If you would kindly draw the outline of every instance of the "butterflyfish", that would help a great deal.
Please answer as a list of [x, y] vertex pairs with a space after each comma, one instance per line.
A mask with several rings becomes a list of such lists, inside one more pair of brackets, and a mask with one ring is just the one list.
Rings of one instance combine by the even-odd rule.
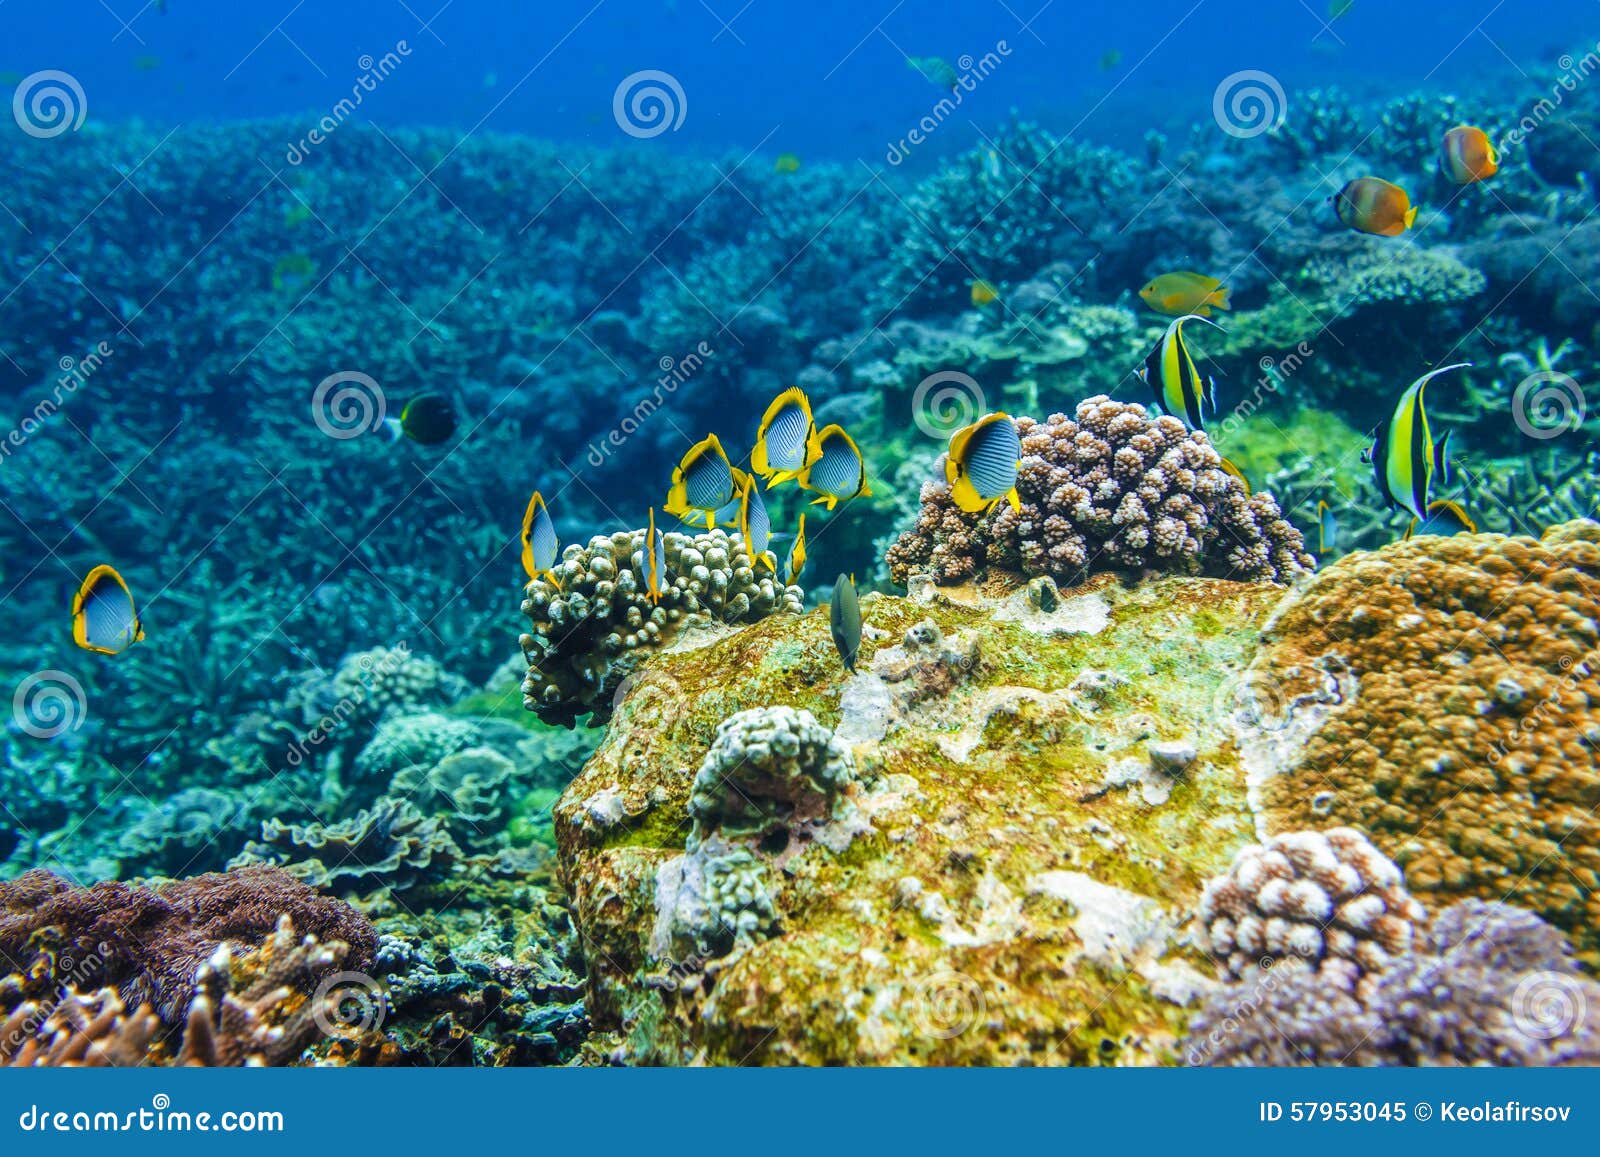
[[986, 512], [1003, 500], [1009, 503], [1014, 511], [1020, 511], [1021, 505], [1016, 485], [1021, 456], [1020, 436], [1013, 420], [1006, 413], [988, 414], [952, 435], [945, 461], [945, 472], [953, 500], [961, 510], [969, 513]]
[[717, 516], [724, 512], [736, 495], [733, 468], [716, 435], [710, 434], [687, 451], [673, 472], [671, 486], [663, 509], [696, 526], [703, 517], [707, 530], [715, 526]]
[[106, 655], [118, 654], [146, 637], [130, 591], [124, 579], [113, 566], [102, 564], [93, 568], [80, 585], [72, 604], [74, 641], [80, 648]]
[[751, 470], [765, 480], [767, 488], [794, 479], [821, 456], [809, 401], [800, 388], [791, 388], [779, 394], [768, 407], [761, 421], [751, 456]]
[[858, 447], [842, 427], [835, 424], [824, 428], [816, 438], [821, 454], [799, 475], [799, 486], [818, 494], [811, 504], [824, 506], [831, 512], [840, 501], [872, 494], [867, 478], [864, 461]]

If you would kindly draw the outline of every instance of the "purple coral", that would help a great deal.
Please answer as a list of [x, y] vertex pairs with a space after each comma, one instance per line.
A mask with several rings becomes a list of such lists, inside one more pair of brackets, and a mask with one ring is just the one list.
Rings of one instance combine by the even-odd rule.
[[1338, 972], [1274, 969], [1217, 990], [1191, 1021], [1183, 1051], [1190, 1065], [1530, 1065], [1600, 1063], [1600, 984], [1578, 973], [1564, 938], [1535, 914], [1504, 904], [1469, 901], [1446, 908], [1418, 938], [1415, 952], [1398, 958], [1354, 988]]
[[1268, 494], [1247, 495], [1243, 483], [1222, 468], [1222, 459], [1203, 432], [1192, 431], [1169, 415], [1151, 419], [1142, 405], [1116, 402], [1101, 394], [1077, 405], [1074, 420], [1057, 413], [1042, 423], [1026, 417], [1017, 419], [1023, 454], [1018, 479], [1021, 511], [1002, 504], [986, 514], [962, 513], [944, 483], [925, 483], [917, 525], [898, 539], [887, 555], [891, 578], [902, 586], [913, 573], [931, 574], [939, 582], [961, 581], [990, 566], [1072, 583], [1093, 572], [1117, 570], [1199, 574], [1250, 581], [1281, 581], [1314, 567], [1299, 531], [1283, 518], [1275, 500]]

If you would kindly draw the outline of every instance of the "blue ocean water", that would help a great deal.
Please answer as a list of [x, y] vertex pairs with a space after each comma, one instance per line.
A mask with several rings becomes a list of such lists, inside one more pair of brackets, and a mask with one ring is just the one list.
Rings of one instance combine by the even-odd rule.
[[[1063, 0], [236, 0], [0, 0], [0, 705], [0, 1025], [0, 1058], [454, 1064], [1554, 1063], [1600, 1059], [1594, 623], [1600, 482], [1600, 9], [1593, 0], [1155, 0], [1124, 6]], [[259, 969], [268, 1034], [227, 1036], [213, 1004]], [[1444, 969], [1462, 1002], [1439, 1013], [1407, 987]], [[1279, 989], [1270, 962], [1286, 952], [1320, 964]], [[1270, 999], [1294, 1034], [1232, 1011]]]
[[[1536, 7], [1490, 0], [1424, 0], [1398, 13], [1388, 4], [1360, 0], [1330, 25], [1327, 0], [1251, 3], [1244, 0], [1157, 0], [1130, 6], [980, 1], [891, 3], [702, 0], [573, 2], [352, 0], [329, 4], [244, 0], [224, 5], [144, 0], [9, 0], [0, 68], [26, 74], [46, 65], [73, 73], [91, 90], [95, 115], [170, 123], [321, 113], [350, 93], [364, 56], [379, 58], [404, 41], [413, 51], [361, 114], [380, 123], [521, 132], [556, 141], [615, 143], [609, 104], [618, 78], [645, 68], [675, 75], [688, 97], [688, 115], [666, 147], [705, 153], [771, 147], [818, 159], [874, 161], [926, 111], [928, 94], [905, 82], [905, 56], [981, 57], [1009, 44], [1003, 71], [966, 101], [961, 119], [990, 125], [1012, 107], [1103, 143], [1135, 145], [1146, 129], [1187, 122], [1207, 110], [1217, 78], [1241, 69], [1266, 69], [1290, 89], [1335, 83], [1362, 97], [1500, 75], [1529, 76], [1582, 41], [1595, 13], [1586, 0], [1552, 0]], [[970, 146], [975, 136], [966, 123], [928, 150], [934, 154]], [[160, 63], [142, 72], [141, 57]]]

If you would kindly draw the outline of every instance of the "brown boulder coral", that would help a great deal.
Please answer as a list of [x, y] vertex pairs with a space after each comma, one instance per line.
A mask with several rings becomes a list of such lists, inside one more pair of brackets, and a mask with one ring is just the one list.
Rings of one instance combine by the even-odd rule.
[[1025, 417], [1017, 419], [1023, 455], [1016, 485], [1023, 505], [1018, 512], [1003, 503], [985, 514], [961, 512], [944, 482], [925, 482], [918, 522], [889, 549], [887, 560], [892, 580], [904, 586], [912, 574], [931, 574], [938, 583], [959, 582], [991, 567], [1075, 583], [1097, 571], [1151, 571], [1257, 581], [1282, 581], [1314, 567], [1299, 532], [1284, 518], [1271, 494], [1247, 495], [1244, 484], [1222, 468], [1222, 459], [1206, 435], [1169, 416], [1151, 418], [1142, 405], [1116, 402], [1101, 394], [1077, 405], [1074, 419], [1057, 413], [1043, 422]]
[[1600, 769], [1594, 753], [1600, 738], [1600, 525], [1582, 521], [1553, 528], [1540, 540], [1493, 535], [1424, 538], [1350, 556], [1322, 572], [1270, 625], [1246, 682], [1262, 709], [1238, 734], [1263, 835], [1339, 823], [1359, 828], [1404, 868], [1408, 887], [1421, 898], [1506, 900], [1536, 911], [1572, 938], [1584, 960], [1600, 960]]

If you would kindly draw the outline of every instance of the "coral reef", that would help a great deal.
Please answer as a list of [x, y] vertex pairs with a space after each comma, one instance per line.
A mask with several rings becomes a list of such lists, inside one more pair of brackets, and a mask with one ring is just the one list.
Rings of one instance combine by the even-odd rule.
[[262, 863], [274, 865], [313, 886], [343, 896], [364, 895], [381, 888], [398, 895], [443, 881], [462, 855], [443, 820], [423, 814], [409, 799], [385, 797], [341, 823], [287, 824], [272, 818], [263, 823], [260, 841], [250, 843], [232, 865], [240, 867]]
[[1275, 621], [1249, 676], [1262, 710], [1242, 731], [1241, 742], [1266, 834], [1337, 824], [1356, 826], [1403, 867], [1408, 888], [1422, 900], [1459, 898], [1508, 899], [1539, 913], [1573, 939], [1586, 960], [1600, 959], [1600, 872], [1593, 810], [1600, 782], [1593, 753], [1600, 726], [1593, 707], [1600, 699], [1594, 655], [1600, 640], [1600, 523], [1577, 522], [1555, 527], [1538, 540], [1487, 534], [1407, 541], [1373, 554], [1354, 554], [1325, 569]]
[[[1023, 586], [983, 594], [973, 588], [922, 588], [923, 601], [873, 595], [863, 598], [864, 646], [856, 675], [841, 670], [824, 611], [770, 618], [698, 650], [655, 654], [623, 696], [600, 748], [554, 809], [562, 872], [587, 966], [587, 1009], [597, 1033], [619, 1033], [622, 1059], [644, 1063], [1163, 1063], [1170, 1060], [1193, 996], [1208, 985], [1209, 965], [1181, 933], [1203, 887], [1253, 836], [1254, 824], [1218, 702], [1251, 656], [1255, 632], [1283, 593], [1271, 585], [1167, 577], [1131, 587], [1100, 575], [1081, 588], [1033, 598]], [[771, 759], [767, 731], [793, 736], [794, 758]], [[791, 821], [834, 816], [809, 840], [794, 838]], [[759, 765], [747, 773], [734, 754], [748, 750]], [[747, 805], [728, 780], [755, 793]]]
[[903, 586], [913, 573], [931, 574], [938, 582], [956, 582], [992, 567], [1074, 583], [1093, 572], [1108, 570], [1208, 575], [1247, 581], [1284, 581], [1315, 566], [1298, 531], [1284, 519], [1270, 494], [1246, 495], [1244, 485], [1221, 468], [1221, 458], [1203, 433], [1191, 432], [1173, 417], [1148, 418], [1144, 407], [1097, 397], [1079, 404], [1074, 420], [1058, 414], [1042, 423], [1018, 419], [1024, 457], [1018, 475], [1021, 511], [1002, 506], [987, 514], [967, 514], [953, 504], [947, 484], [925, 482], [917, 527], [903, 534], [887, 556], [891, 578]]
[[672, 645], [688, 630], [709, 625], [737, 626], [776, 612], [799, 612], [802, 592], [754, 569], [740, 537], [718, 530], [692, 535], [666, 533], [665, 554], [669, 581], [657, 603], [649, 596], [640, 553], [646, 533], [642, 530], [592, 538], [587, 547], [568, 546], [554, 572], [560, 588], [540, 579], [530, 585], [521, 607], [532, 623], [533, 633], [520, 636], [530, 666], [523, 687], [525, 705], [547, 721], [571, 725], [579, 714], [590, 714], [593, 725], [609, 716], [612, 699], [641, 654]]
[[370, 968], [377, 937], [366, 919], [343, 902], [323, 896], [278, 869], [259, 866], [170, 882], [153, 889], [108, 880], [83, 889], [42, 870], [31, 871], [11, 882], [0, 882], [0, 964], [49, 989], [71, 985], [83, 992], [107, 986], [116, 988], [125, 1006], [150, 1005], [165, 1023], [174, 1023], [194, 996], [196, 971], [222, 946], [258, 947], [287, 915], [301, 931], [325, 943], [347, 944], [351, 968]]
[[1600, 984], [1576, 971], [1563, 937], [1535, 915], [1505, 904], [1466, 900], [1443, 910], [1430, 925], [1421, 925], [1415, 950], [1390, 960], [1355, 987], [1337, 973], [1271, 968], [1212, 993], [1190, 1023], [1184, 1054], [1191, 1065], [1555, 1065], [1600, 1063]]
[[1422, 906], [1405, 891], [1400, 870], [1354, 829], [1338, 828], [1323, 832], [1291, 832], [1275, 837], [1266, 845], [1243, 848], [1226, 874], [1207, 884], [1198, 909], [1204, 933], [1201, 946], [1215, 957], [1222, 975], [1237, 980], [1262, 967], [1305, 965], [1315, 970], [1337, 973], [1347, 988], [1410, 952], [1415, 924], [1426, 916]]
[[[131, 1011], [116, 989], [109, 987], [85, 993], [70, 985], [48, 999], [11, 1001], [18, 991], [0, 982], [0, 1064], [15, 1067], [90, 1067], [156, 1065], [223, 1067], [282, 1065], [298, 1061], [312, 1043], [327, 1035], [357, 1035], [348, 1015], [337, 1004], [352, 997], [323, 980], [334, 975], [350, 949], [340, 941], [321, 943], [314, 935], [298, 936], [286, 914], [264, 941], [236, 957], [228, 944], [221, 945], [197, 970], [192, 981], [193, 994], [175, 1032], [169, 1030], [147, 1003]], [[381, 1018], [381, 994], [374, 987], [353, 998], [366, 1003], [361, 1016], [374, 1026]]]

